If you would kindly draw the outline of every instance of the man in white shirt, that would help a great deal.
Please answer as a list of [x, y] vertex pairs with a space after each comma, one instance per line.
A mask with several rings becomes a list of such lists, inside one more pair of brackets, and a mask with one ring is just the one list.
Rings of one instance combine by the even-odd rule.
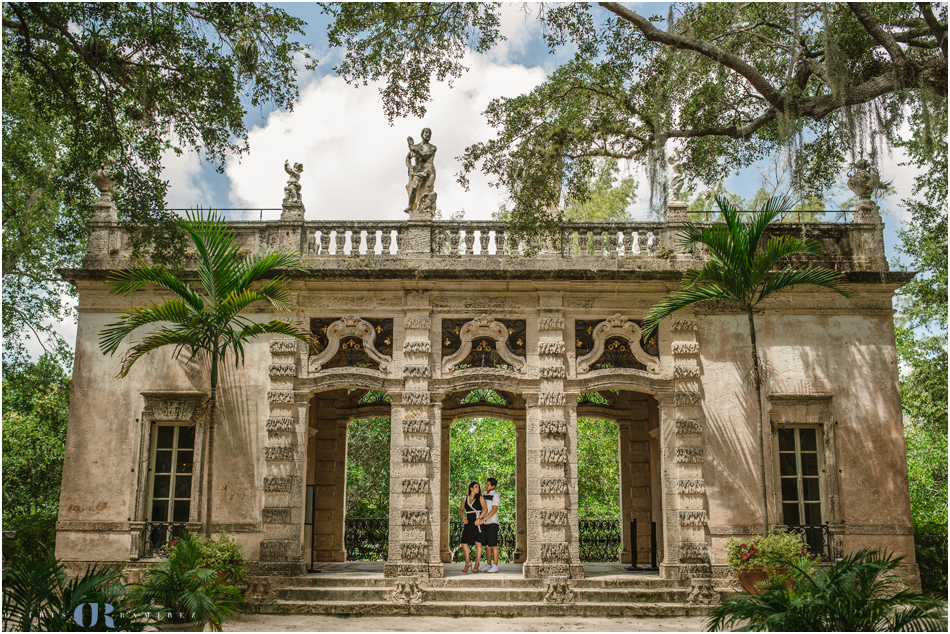
[[498, 538], [499, 526], [498, 512], [500, 500], [500, 496], [496, 489], [497, 483], [496, 478], [488, 478], [486, 481], [485, 492], [483, 496], [486, 502], [486, 506], [481, 517], [484, 542], [489, 566], [483, 571], [487, 573], [495, 573], [499, 572], [498, 564], [499, 556]]

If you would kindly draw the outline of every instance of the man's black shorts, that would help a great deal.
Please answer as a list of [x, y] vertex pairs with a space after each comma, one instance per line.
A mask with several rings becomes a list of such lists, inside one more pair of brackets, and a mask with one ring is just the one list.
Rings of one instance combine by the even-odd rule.
[[498, 541], [499, 524], [482, 524], [483, 534], [483, 544], [487, 547], [497, 547]]

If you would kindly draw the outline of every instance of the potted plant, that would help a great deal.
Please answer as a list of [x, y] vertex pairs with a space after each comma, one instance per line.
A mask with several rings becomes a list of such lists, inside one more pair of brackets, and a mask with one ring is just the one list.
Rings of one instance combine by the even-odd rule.
[[236, 586], [246, 581], [246, 562], [241, 545], [234, 536], [221, 531], [216, 537], [204, 538], [197, 541], [199, 560], [199, 565], [204, 568], [209, 568], [218, 570], [219, 579], [227, 584]]
[[229, 568], [207, 568], [201, 566], [198, 541], [187, 534], [169, 546], [167, 559], [144, 573], [142, 582], [133, 589], [132, 595], [143, 604], [152, 604], [162, 609], [163, 618], [159, 628], [164, 631], [202, 631], [206, 624], [214, 631], [221, 631], [222, 620], [236, 612], [243, 599], [237, 588], [223, 583], [218, 573]]
[[809, 552], [800, 535], [780, 530], [774, 530], [767, 536], [754, 535], [742, 538], [732, 537], [726, 543], [727, 563], [732, 570], [736, 571], [740, 582], [744, 589], [751, 594], [758, 594], [757, 586], [774, 574], [784, 574], [788, 569], [776, 563], [781, 560], [797, 561]]

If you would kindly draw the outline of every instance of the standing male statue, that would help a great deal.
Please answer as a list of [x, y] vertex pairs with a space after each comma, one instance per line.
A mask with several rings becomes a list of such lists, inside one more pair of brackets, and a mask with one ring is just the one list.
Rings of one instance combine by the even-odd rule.
[[406, 188], [408, 195], [408, 207], [404, 210], [409, 213], [421, 211], [426, 212], [431, 217], [435, 210], [436, 195], [433, 190], [436, 174], [434, 163], [434, 158], [437, 148], [429, 142], [431, 138], [431, 132], [430, 128], [423, 128], [422, 133], [422, 143], [414, 145], [412, 137], [407, 138], [409, 150], [406, 159], [406, 164], [408, 171], [409, 182]]

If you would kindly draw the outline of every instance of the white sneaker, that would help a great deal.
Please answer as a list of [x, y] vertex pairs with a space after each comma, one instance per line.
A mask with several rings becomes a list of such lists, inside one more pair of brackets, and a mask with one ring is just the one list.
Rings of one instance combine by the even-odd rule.
[[499, 569], [497, 565], [491, 565], [486, 571], [486, 572], [491, 573], [498, 573]]

